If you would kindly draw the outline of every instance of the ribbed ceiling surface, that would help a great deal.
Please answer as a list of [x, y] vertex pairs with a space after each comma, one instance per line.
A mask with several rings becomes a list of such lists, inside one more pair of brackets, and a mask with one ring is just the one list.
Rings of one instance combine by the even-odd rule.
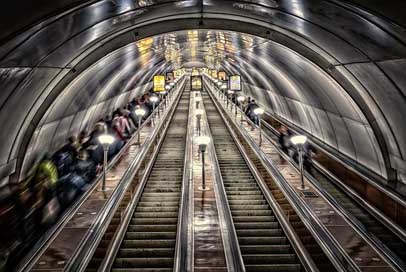
[[[0, 135], [3, 144], [0, 148], [0, 173], [6, 185], [9, 175], [19, 177], [23, 160], [28, 168], [43, 150], [53, 150], [72, 134], [89, 127], [97, 118], [122, 105], [131, 97], [147, 90], [153, 75], [179, 67], [201, 65], [243, 75], [244, 91], [256, 98], [271, 112], [312, 134], [328, 145], [384, 178], [397, 174], [400, 179], [405, 172], [406, 145], [405, 141], [406, 85], [402, 71], [406, 70], [406, 30], [387, 19], [345, 2], [305, 0], [279, 1], [154, 1], [106, 0], [88, 2], [80, 6], [68, 1], [49, 5], [49, 9], [55, 8], [48, 17], [36, 20], [37, 24], [27, 27], [17, 35], [10, 30], [0, 49], [0, 88], [0, 122], [4, 125]], [[44, 6], [43, 14], [50, 14]]]

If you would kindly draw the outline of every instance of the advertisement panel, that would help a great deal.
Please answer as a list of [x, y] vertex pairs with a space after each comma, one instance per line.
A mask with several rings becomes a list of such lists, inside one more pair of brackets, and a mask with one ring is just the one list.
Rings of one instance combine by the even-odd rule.
[[178, 69], [174, 71], [174, 75], [175, 79], [181, 77], [181, 71], [182, 70]]
[[192, 76], [191, 79], [191, 90], [194, 91], [201, 91], [202, 89], [202, 77], [200, 76]]
[[226, 80], [226, 73], [224, 71], [220, 71], [218, 74], [218, 79], [224, 81]]
[[238, 75], [232, 75], [234, 76], [230, 76], [229, 82], [230, 86], [230, 90], [237, 91], [241, 91], [241, 77]]
[[213, 78], [217, 78], [217, 71], [215, 70], [211, 70], [211, 75]]
[[156, 92], [161, 92], [165, 91], [165, 76], [161, 75], [155, 75], [153, 79], [153, 91]]

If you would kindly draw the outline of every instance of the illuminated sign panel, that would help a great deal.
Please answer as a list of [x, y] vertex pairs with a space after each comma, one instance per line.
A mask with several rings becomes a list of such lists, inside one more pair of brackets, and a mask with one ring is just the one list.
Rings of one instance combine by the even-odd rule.
[[192, 76], [198, 76], [199, 74], [199, 73], [198, 69], [195, 69], [195, 67], [192, 71]]
[[230, 81], [229, 79], [230, 86], [230, 90], [236, 91], [240, 91], [241, 89], [241, 77], [238, 75], [232, 75], [234, 76], [230, 76]]
[[161, 75], [155, 75], [153, 79], [153, 91], [156, 92], [160, 92], [165, 91], [165, 76]]
[[202, 89], [202, 77], [200, 76], [192, 76], [191, 79], [191, 87], [192, 91], [201, 91]]
[[182, 72], [180, 71], [182, 70], [178, 69], [174, 71], [174, 77], [177, 78], [181, 77]]
[[226, 73], [224, 71], [220, 71], [218, 74], [218, 79], [219, 79], [223, 81], [227, 80], [226, 79]]
[[169, 72], [167, 73], [166, 74], [166, 82], [169, 83], [174, 82], [174, 74], [173, 72]]
[[211, 76], [214, 78], [217, 78], [217, 71], [216, 70], [212, 70], [211, 72]]

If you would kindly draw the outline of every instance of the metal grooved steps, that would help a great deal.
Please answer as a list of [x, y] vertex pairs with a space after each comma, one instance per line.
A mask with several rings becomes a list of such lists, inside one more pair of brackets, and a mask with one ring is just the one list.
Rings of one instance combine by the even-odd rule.
[[189, 92], [185, 90], [180, 101], [173, 118], [164, 141], [155, 161], [147, 182], [132, 218], [113, 265], [112, 271], [173, 271], [179, 207], [180, 203], [186, 136], [189, 101]]
[[301, 271], [301, 265], [294, 251], [274, 215], [255, 180], [222, 120], [219, 114], [207, 94], [203, 94], [203, 98], [218, 160], [238, 239], [245, 266], [247, 271]]
[[[388, 227], [384, 225], [353, 199], [333, 181], [326, 176], [323, 172], [314, 166], [311, 166], [311, 172], [308, 173], [313, 176], [322, 189], [323, 189], [337, 201], [348, 213], [352, 215], [362, 223], [366, 231], [375, 236], [404, 262], [406, 259], [406, 243], [404, 242], [392, 232]], [[273, 131], [266, 126], [264, 126], [264, 132], [268, 134], [274, 141], [278, 140]]]

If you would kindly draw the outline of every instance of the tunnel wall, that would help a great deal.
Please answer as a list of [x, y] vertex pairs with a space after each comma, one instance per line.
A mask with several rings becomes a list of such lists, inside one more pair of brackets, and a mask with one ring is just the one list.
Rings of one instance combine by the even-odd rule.
[[[203, 7], [196, 1], [167, 2], [139, 5], [132, 1], [113, 1], [103, 0], [75, 8], [57, 16], [49, 17], [3, 43], [0, 49], [1, 101], [0, 118], [3, 128], [0, 134], [3, 143], [0, 147], [0, 184], [7, 184], [10, 176], [18, 181], [20, 167], [34, 132], [54, 99], [88, 66], [120, 47], [145, 37], [172, 31], [199, 28], [229, 30], [253, 34], [286, 46], [319, 67], [344, 89], [362, 112], [374, 134], [380, 148], [386, 170], [396, 169], [400, 174], [405, 173], [405, 84], [401, 71], [405, 68], [406, 50], [406, 30], [385, 19], [357, 8], [331, 1], [275, 1], [256, 3], [252, 2], [214, 1], [204, 2]], [[260, 89], [273, 92], [284, 97], [288, 97], [293, 94], [277, 80], [278, 88], [276, 92], [257, 81], [248, 83]], [[304, 105], [311, 105], [318, 109], [323, 108], [312, 104], [319, 98], [293, 98]], [[321, 83], [322, 77], [315, 84], [308, 80], [298, 79], [301, 85], [308, 85], [309, 95], [315, 95], [311, 91], [312, 87]], [[257, 59], [272, 55], [263, 50], [252, 49]], [[309, 122], [290, 112], [290, 117], [298, 124]], [[224, 49], [224, 54], [235, 58], [240, 52], [233, 50]], [[294, 68], [296, 58], [291, 58], [289, 69]], [[373, 157], [370, 161], [380, 160], [372, 151]], [[247, 40], [240, 40], [239, 44], [246, 44]], [[292, 111], [298, 106], [291, 106], [288, 110]], [[356, 120], [361, 124], [365, 125], [363, 120]], [[361, 127], [368, 132], [368, 126]], [[287, 82], [294, 82], [293, 78]]]
[[326, 144], [330, 146], [381, 176], [386, 177], [386, 169], [380, 148], [372, 129], [361, 110], [354, 102], [345, 90], [319, 68], [300, 56], [278, 44], [263, 44], [257, 50], [264, 51], [262, 58], [254, 58], [251, 53], [247, 55], [241, 54], [236, 61], [223, 64], [229, 74], [235, 74], [243, 71], [242, 78], [244, 79], [243, 92], [255, 99], [268, 111], [296, 125]]
[[164, 62], [161, 55], [153, 55], [149, 52], [139, 52], [139, 48], [133, 43], [110, 54], [82, 73], [63, 90], [46, 112], [36, 128], [31, 139], [26, 152], [20, 177], [21, 180], [26, 178], [34, 166], [45, 153], [53, 153], [66, 143], [68, 138], [73, 135], [77, 135], [82, 131], [90, 132], [97, 121], [112, 114], [114, 110], [121, 108], [134, 98], [152, 90], [152, 79], [154, 75], [168, 69], [169, 64]]

